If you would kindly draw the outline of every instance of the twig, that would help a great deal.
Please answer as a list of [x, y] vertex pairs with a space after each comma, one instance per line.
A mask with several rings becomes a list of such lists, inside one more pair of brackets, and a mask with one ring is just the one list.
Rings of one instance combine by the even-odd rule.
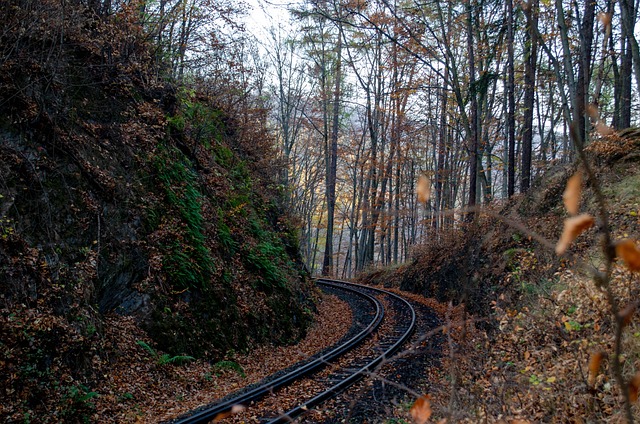
[[600, 184], [587, 158], [583, 142], [577, 130], [577, 125], [574, 120], [570, 126], [570, 135], [575, 146], [584, 171], [595, 195], [596, 203], [598, 206], [598, 215], [600, 222], [600, 232], [602, 235], [602, 248], [605, 258], [605, 269], [602, 280], [602, 284], [605, 288], [608, 302], [616, 324], [615, 333], [615, 344], [613, 360], [613, 368], [614, 376], [618, 384], [623, 395], [625, 411], [628, 423], [633, 424], [634, 420], [631, 405], [629, 389], [622, 374], [622, 368], [620, 362], [620, 357], [622, 353], [622, 337], [624, 326], [624, 317], [620, 317], [620, 308], [610, 283], [614, 261], [616, 256], [615, 249], [611, 236], [611, 230], [609, 220], [607, 203], [601, 189]]

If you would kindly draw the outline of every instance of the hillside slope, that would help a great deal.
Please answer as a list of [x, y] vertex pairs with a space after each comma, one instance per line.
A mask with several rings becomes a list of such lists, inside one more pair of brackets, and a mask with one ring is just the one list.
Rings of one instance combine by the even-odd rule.
[[98, 384], [97, 364], [115, 363], [120, 353], [107, 347], [105, 334], [116, 330], [106, 326], [105, 317], [128, 316], [151, 337], [151, 345], [172, 355], [190, 355], [219, 361], [228, 352], [263, 343], [290, 343], [303, 336], [312, 318], [313, 290], [298, 255], [296, 232], [289, 223], [277, 177], [279, 170], [261, 110], [232, 108], [218, 99], [235, 95], [233, 86], [225, 94], [206, 84], [194, 89], [180, 88], [158, 77], [158, 64], [131, 10], [101, 18], [81, 5], [44, 0], [36, 3], [11, 1], [0, 10], [0, 21], [5, 25], [0, 44], [0, 370], [4, 404], [0, 414], [3, 421], [29, 419], [41, 422], [78, 419], [78, 402]]

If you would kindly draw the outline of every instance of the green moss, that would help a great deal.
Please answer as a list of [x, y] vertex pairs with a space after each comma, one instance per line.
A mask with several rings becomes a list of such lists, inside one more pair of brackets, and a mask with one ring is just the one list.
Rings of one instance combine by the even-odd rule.
[[[213, 259], [205, 244], [204, 225], [204, 220], [202, 216], [201, 203], [202, 195], [196, 185], [195, 176], [192, 170], [187, 166], [188, 160], [184, 157], [176, 159], [171, 158], [168, 150], [160, 149], [155, 164], [159, 178], [162, 183], [168, 203], [177, 210], [185, 226], [178, 229], [181, 237], [175, 239], [164, 246], [167, 252], [163, 262], [163, 266], [174, 286], [179, 289], [198, 288], [205, 288], [208, 281], [215, 267]], [[175, 148], [173, 153], [179, 155]]]
[[170, 130], [168, 131], [180, 133], [184, 131], [185, 129], [185, 121], [183, 116], [179, 115], [174, 115], [176, 116], [171, 116], [167, 117], [168, 128]]
[[223, 145], [216, 145], [211, 149], [215, 162], [224, 167], [231, 167], [232, 161], [234, 156], [232, 151], [227, 147]]
[[232, 235], [229, 227], [224, 221], [221, 209], [219, 211], [217, 225], [219, 243], [223, 247], [225, 255], [229, 257], [232, 256], [236, 253], [238, 247], [238, 243], [234, 239]]
[[605, 195], [613, 197], [619, 202], [633, 201], [640, 198], [640, 174], [629, 176], [614, 184], [605, 190]]
[[275, 287], [286, 288], [286, 277], [284, 273], [278, 265], [284, 258], [284, 249], [269, 242], [264, 242], [259, 244], [253, 249], [251, 249], [245, 257], [245, 261], [249, 269], [255, 272], [258, 280], [262, 284], [263, 288], [269, 291]]
[[219, 109], [211, 107], [195, 99], [195, 93], [190, 90], [184, 90], [179, 94], [180, 102], [180, 110], [173, 116], [167, 117], [169, 127], [173, 132], [184, 133], [193, 141], [208, 148], [216, 146], [213, 153], [216, 159], [221, 158], [223, 161], [230, 160], [233, 156], [229, 150], [221, 144], [223, 140], [225, 125], [222, 118], [223, 114]]

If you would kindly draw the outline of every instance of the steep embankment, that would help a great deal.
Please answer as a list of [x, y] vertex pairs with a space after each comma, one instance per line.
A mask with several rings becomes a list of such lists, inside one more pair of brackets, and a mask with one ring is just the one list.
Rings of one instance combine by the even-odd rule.
[[[579, 164], [559, 164], [544, 170], [526, 195], [518, 195], [506, 202], [493, 204], [481, 210], [473, 223], [458, 222], [457, 228], [436, 233], [415, 249], [411, 261], [396, 268], [382, 269], [360, 276], [361, 283], [383, 284], [437, 299], [443, 302], [465, 303], [471, 313], [485, 317], [491, 314], [493, 303], [499, 295], [506, 301], [515, 304], [537, 290], [539, 285], [550, 284], [557, 279], [557, 271], [570, 265], [577, 257], [559, 258], [554, 251], [555, 242], [559, 239], [567, 213], [562, 200], [567, 181], [579, 168]], [[587, 151], [610, 208], [614, 230], [623, 227], [628, 234], [630, 227], [629, 219], [637, 221], [638, 184], [640, 149], [640, 130], [628, 129], [616, 135], [600, 139], [592, 144]], [[582, 211], [599, 216], [593, 188], [588, 182], [584, 187]], [[584, 236], [574, 243], [571, 251], [578, 255], [600, 246]], [[595, 229], [587, 234], [595, 235]]]
[[[95, 365], [114, 362], [119, 353], [105, 347], [105, 315], [130, 315], [151, 337], [157, 347], [174, 355], [185, 354], [220, 359], [229, 351], [265, 342], [288, 343], [303, 335], [311, 319], [311, 285], [298, 257], [296, 233], [285, 214], [282, 195], [276, 179], [279, 172], [260, 110], [224, 108], [214, 95], [175, 87], [156, 76], [162, 72], [130, 9], [105, 19], [83, 7], [53, 1], [8, 3], [0, 12], [4, 27], [0, 44], [0, 365], [3, 418], [39, 417], [41, 421], [76, 418], [78, 406], [96, 385]], [[219, 96], [233, 97], [233, 87]], [[210, 93], [220, 88], [208, 87]]]

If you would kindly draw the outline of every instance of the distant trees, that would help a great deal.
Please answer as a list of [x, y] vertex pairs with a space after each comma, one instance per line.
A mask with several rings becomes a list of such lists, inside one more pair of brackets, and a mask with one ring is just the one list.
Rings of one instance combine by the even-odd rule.
[[[306, 251], [309, 266], [319, 271], [347, 277], [373, 264], [392, 264], [407, 258], [412, 245], [422, 237], [437, 237], [440, 229], [455, 225], [462, 216], [451, 211], [527, 191], [538, 174], [551, 163], [570, 160], [575, 153], [568, 136], [573, 123], [584, 141], [589, 141], [594, 118], [620, 129], [637, 123], [637, 86], [632, 84], [633, 75], [640, 85], [640, 63], [634, 24], [637, 20], [637, 5], [630, 1], [567, 2], [476, 0], [426, 3], [415, 0], [329, 0], [309, 2], [295, 13], [302, 36], [296, 40], [301, 98], [309, 99], [299, 116], [300, 138], [323, 149], [306, 149], [307, 154], [321, 154], [322, 167], [313, 170], [325, 180], [324, 194], [310, 186], [315, 205], [304, 210], [315, 231], [305, 230], [305, 246], [324, 252], [322, 267], [315, 252]], [[425, 209], [414, 202], [413, 195], [416, 177], [423, 172], [431, 177], [433, 194]], [[290, 138], [286, 124], [276, 126], [282, 140]], [[592, 116], [596, 104], [599, 116]], [[335, 185], [335, 196], [329, 188]]]

